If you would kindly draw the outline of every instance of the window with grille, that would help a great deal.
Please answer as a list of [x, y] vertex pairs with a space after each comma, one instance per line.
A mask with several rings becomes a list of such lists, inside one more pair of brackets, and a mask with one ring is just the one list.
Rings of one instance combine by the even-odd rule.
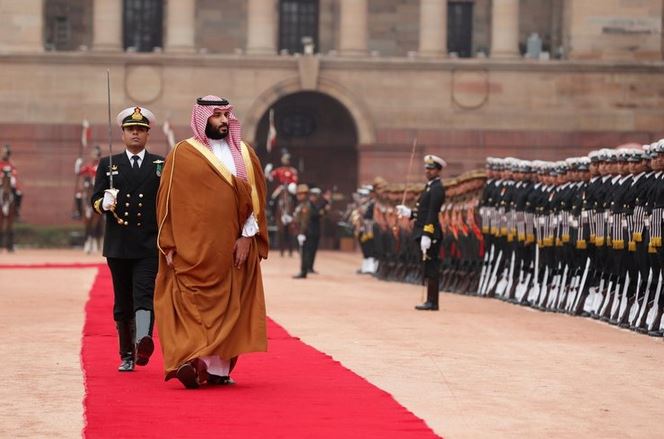
[[54, 22], [54, 43], [56, 48], [67, 47], [69, 46], [70, 36], [70, 27], [69, 18], [66, 16], [56, 16]]
[[157, 47], [162, 47], [163, 25], [163, 0], [124, 0], [124, 9], [123, 32], [124, 46], [125, 50], [129, 50], [141, 52], [151, 52]]
[[316, 129], [316, 120], [312, 111], [304, 109], [294, 109], [284, 115], [279, 121], [279, 132], [286, 138], [308, 137], [314, 133]]
[[447, 30], [447, 48], [449, 53], [455, 52], [461, 58], [472, 57], [472, 35], [473, 13], [473, 3], [465, 1], [448, 1]]
[[46, 0], [44, 3], [44, 34], [44, 46], [46, 50], [64, 51], [77, 50], [82, 46], [89, 45], [91, 38], [92, 5], [90, 0]]
[[279, 51], [287, 50], [290, 53], [303, 53], [304, 49], [303, 38], [310, 37], [314, 45], [314, 51], [318, 53], [318, 30], [319, 4], [318, 0], [280, 0], [279, 5]]

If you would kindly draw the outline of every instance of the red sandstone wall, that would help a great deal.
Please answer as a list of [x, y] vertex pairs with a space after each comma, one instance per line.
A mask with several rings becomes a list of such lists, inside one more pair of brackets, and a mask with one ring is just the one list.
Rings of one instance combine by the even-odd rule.
[[364, 183], [371, 182], [375, 176], [382, 176], [393, 182], [400, 176], [405, 182], [413, 140], [417, 134], [418, 145], [410, 181], [424, 181], [421, 165], [423, 155], [428, 154], [439, 155], [447, 161], [449, 166], [445, 171], [445, 177], [451, 177], [467, 171], [484, 167], [484, 159], [488, 156], [504, 157], [511, 156], [525, 159], [558, 160], [573, 156], [585, 155], [591, 150], [601, 148], [613, 148], [625, 143], [634, 142], [641, 144], [650, 143], [664, 137], [664, 130], [660, 132], [561, 132], [555, 131], [469, 130], [382, 130], [377, 133], [377, 145], [360, 145], [359, 182]]
[[[453, 176], [465, 171], [482, 167], [486, 156], [515, 156], [528, 159], [554, 160], [586, 153], [590, 150], [602, 147], [614, 147], [627, 142], [649, 143], [664, 136], [664, 132], [605, 132], [499, 131], [469, 131], [417, 130], [418, 146], [410, 180], [422, 181], [421, 165], [422, 155], [429, 153], [436, 154], [446, 159], [450, 165], [445, 176]], [[12, 145], [14, 162], [18, 168], [24, 196], [22, 216], [26, 223], [42, 225], [71, 224], [75, 178], [73, 170], [80, 143], [81, 125], [66, 125], [0, 124], [1, 143]], [[359, 181], [364, 184], [379, 175], [391, 181], [406, 181], [414, 130], [383, 130], [378, 132], [376, 145], [359, 145]], [[160, 128], [152, 131], [150, 151], [159, 154], [166, 154], [166, 141]], [[106, 126], [93, 126], [91, 145], [100, 144], [105, 155], [108, 147]], [[189, 126], [175, 127], [176, 140], [191, 136]], [[123, 151], [119, 129], [114, 127], [114, 152]], [[84, 155], [87, 160], [88, 150]]]
[[[24, 195], [21, 216], [25, 223], [44, 225], [69, 224], [74, 223], [71, 219], [75, 183], [74, 166], [79, 150], [81, 131], [80, 125], [66, 125], [0, 124], [0, 144], [11, 144], [12, 152], [12, 159], [19, 171], [19, 181]], [[83, 155], [84, 161], [88, 159], [91, 147], [98, 143], [102, 148], [103, 155], [107, 155], [108, 147], [108, 128], [103, 126], [93, 126], [92, 131], [92, 139], [88, 149]], [[159, 129], [153, 130], [149, 149], [155, 153], [162, 154], [166, 152], [166, 144], [164, 134]], [[121, 151], [125, 148], [121, 142], [119, 129], [114, 126], [114, 154]], [[175, 136], [189, 134], [183, 129], [178, 129]]]

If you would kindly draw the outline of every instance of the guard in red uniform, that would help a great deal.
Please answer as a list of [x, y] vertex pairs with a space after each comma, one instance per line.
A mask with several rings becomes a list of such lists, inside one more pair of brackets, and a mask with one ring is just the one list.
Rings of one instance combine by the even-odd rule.
[[290, 155], [287, 151], [282, 154], [281, 160], [282, 166], [279, 167], [269, 172], [269, 181], [276, 181], [280, 185], [287, 185], [291, 183], [298, 183], [298, 173], [296, 169], [290, 165]]
[[77, 178], [75, 198], [75, 206], [74, 219], [80, 219], [83, 215], [83, 194], [86, 183], [94, 186], [94, 182], [100, 158], [101, 158], [101, 149], [97, 144], [92, 151], [90, 159], [86, 164], [82, 165], [82, 159], [78, 158], [75, 167], [75, 172], [78, 178]]
[[14, 192], [16, 215], [16, 219], [18, 219], [20, 215], [20, 210], [22, 198], [22, 192], [20, 189], [18, 178], [18, 173], [16, 167], [11, 159], [11, 150], [10, 145], [4, 145], [2, 152], [0, 156], [0, 170], [8, 168], [10, 169], [11, 176], [11, 180], [12, 188]]

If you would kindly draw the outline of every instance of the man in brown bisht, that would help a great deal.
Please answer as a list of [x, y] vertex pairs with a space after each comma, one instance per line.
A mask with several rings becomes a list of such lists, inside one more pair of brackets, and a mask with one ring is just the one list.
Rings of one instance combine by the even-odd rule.
[[213, 95], [198, 99], [193, 109], [191, 124], [194, 136], [177, 144], [167, 157], [157, 199], [157, 215], [159, 227], [158, 244], [160, 256], [154, 299], [156, 318], [164, 359], [166, 380], [176, 377], [187, 388], [196, 388], [203, 384], [228, 384], [234, 382], [229, 378], [239, 354], [267, 350], [265, 305], [260, 262], [267, 257], [268, 247], [267, 229], [263, 206], [266, 190], [261, 164], [254, 151], [240, 139], [240, 123], [227, 100]]

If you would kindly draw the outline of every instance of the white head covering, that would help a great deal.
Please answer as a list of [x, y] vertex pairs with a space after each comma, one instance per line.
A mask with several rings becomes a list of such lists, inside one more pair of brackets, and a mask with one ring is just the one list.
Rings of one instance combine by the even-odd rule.
[[134, 106], [123, 109], [116, 117], [116, 123], [122, 128], [129, 126], [142, 126], [149, 128], [156, 123], [156, 117], [149, 109], [137, 106]]

